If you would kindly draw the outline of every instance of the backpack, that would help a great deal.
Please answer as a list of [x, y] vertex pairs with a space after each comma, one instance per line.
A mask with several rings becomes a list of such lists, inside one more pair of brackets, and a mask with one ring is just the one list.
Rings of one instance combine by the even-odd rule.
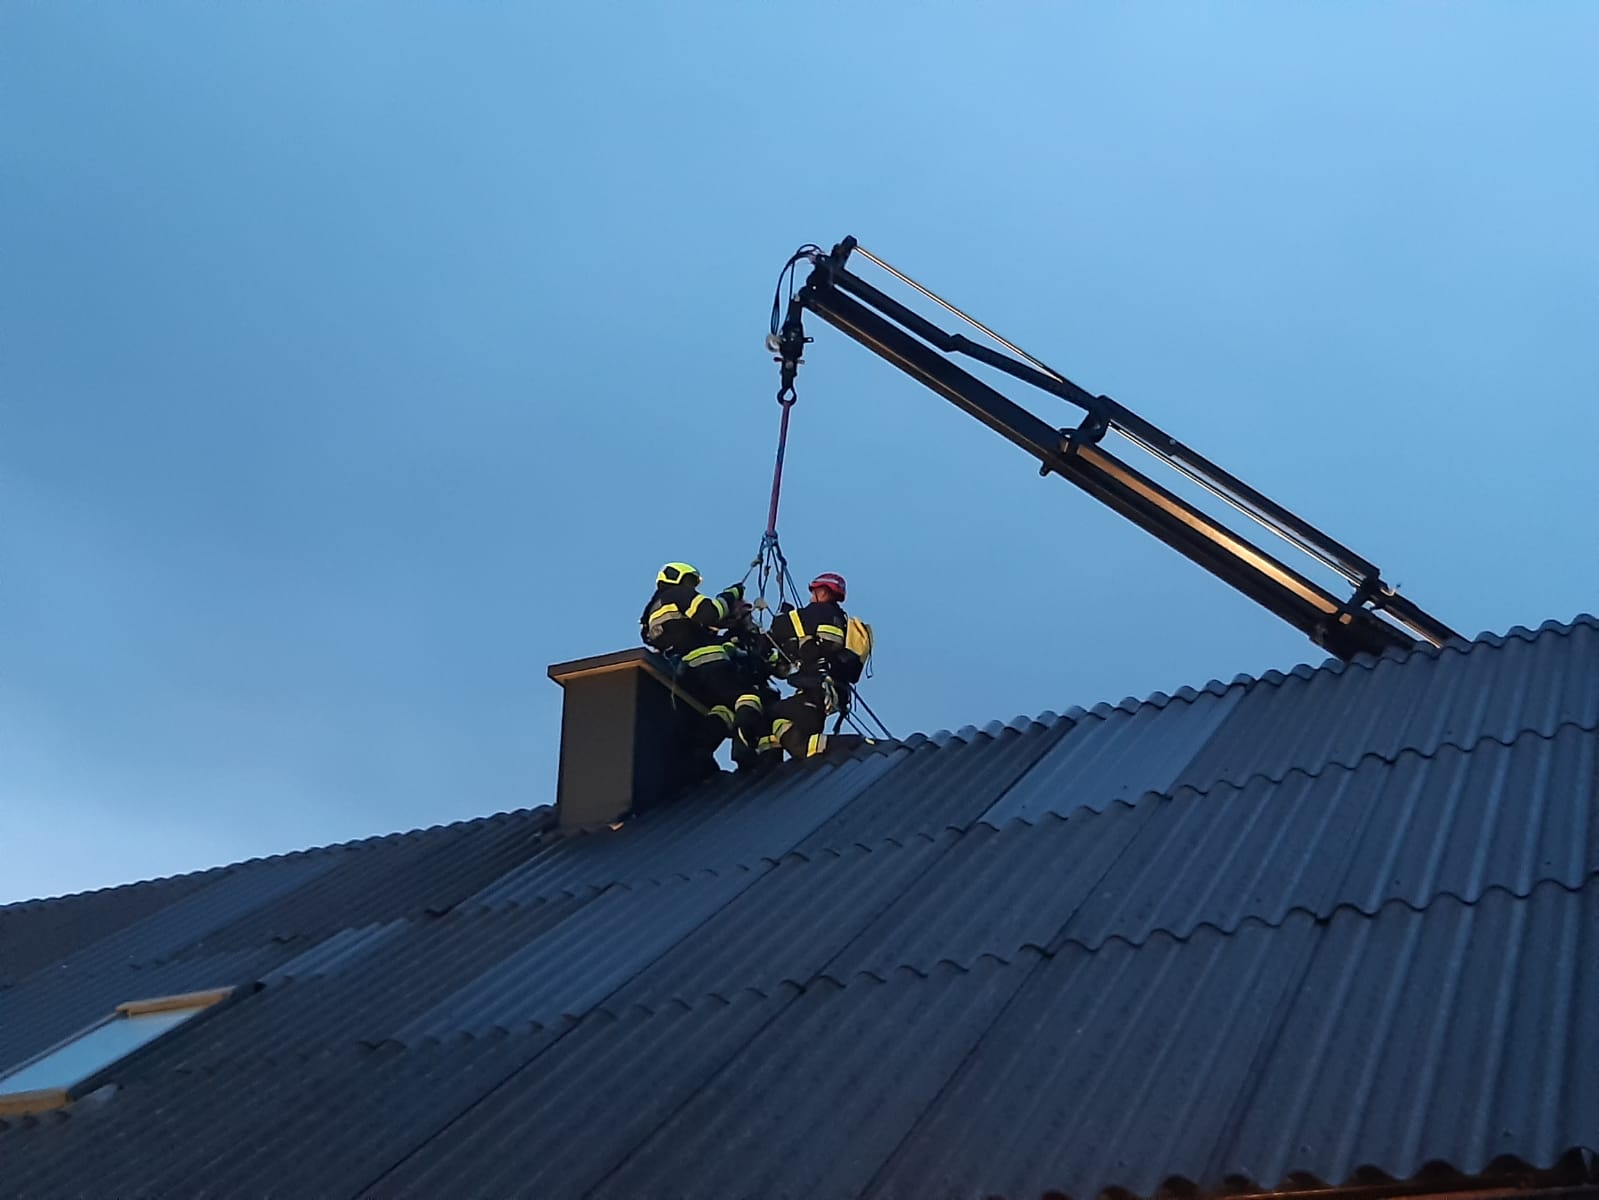
[[860, 659], [863, 673], [870, 675], [870, 662], [874, 644], [873, 630], [870, 624], [856, 617], [848, 616], [846, 626], [845, 647]]

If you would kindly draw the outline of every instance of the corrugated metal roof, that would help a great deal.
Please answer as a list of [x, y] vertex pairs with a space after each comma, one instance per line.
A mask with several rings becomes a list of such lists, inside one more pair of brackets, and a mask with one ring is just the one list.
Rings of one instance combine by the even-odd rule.
[[93, 942], [99, 941], [203, 887], [224, 872], [220, 869], [191, 875], [105, 889], [49, 901], [34, 901], [0, 907], [0, 989], [16, 983], [38, 968], [58, 963]]
[[1314, 672], [1305, 667], [1287, 676], [1271, 673], [1244, 691], [1235, 711], [1176, 783], [1205, 789], [1222, 780], [1240, 784], [1257, 775], [1278, 780], [1295, 768], [1315, 774], [1328, 763], [1351, 765], [1367, 755], [1391, 760], [1405, 749], [1428, 755], [1445, 746], [1470, 748], [1487, 737], [1505, 743], [1529, 729], [1549, 736], [1566, 723], [1589, 729], [1599, 726], [1599, 621], [1585, 615], [1568, 627], [1548, 622], [1537, 635], [1518, 628], [1506, 636], [1436, 651], [1416, 651], [1345, 665], [1333, 662]]
[[1469, 1175], [1508, 1159], [1585, 1172], [1573, 1148], [1599, 1149], [1599, 1090], [1585, 1064], [1599, 1037], [1599, 623], [1588, 619], [1454, 648], [1277, 675], [887, 744], [754, 780], [721, 778], [616, 830], [559, 838], [541, 809], [261, 861], [105, 893], [0, 909], [0, 1066], [37, 1051], [128, 998], [236, 984], [235, 998], [113, 1068], [114, 1090], [40, 1117], [0, 1120], [0, 1193], [22, 1195], [638, 1195], [885, 1196], [1152, 1193], [1174, 1180], [1205, 1189], [1412, 1175], [1434, 1160]]
[[1200, 693], [1191, 700], [1175, 700], [1160, 706], [1150, 703], [1128, 712], [1120, 709], [1099, 709], [1076, 720], [1068, 733], [1018, 782], [996, 800], [984, 813], [984, 819], [997, 825], [1013, 819], [1035, 820], [1046, 813], [1065, 815], [1081, 807], [1101, 811], [1115, 803], [1135, 803], [1146, 793], [1167, 791], [1181, 777], [1191, 761], [1224, 724], [1244, 692], [1236, 689], [1219, 695]]
[[1071, 945], [1027, 973], [1014, 1002], [988, 1030], [948, 1085], [925, 1110], [878, 1174], [876, 1194], [897, 1196], [978, 1195], [1036, 1196], [1048, 1190], [1089, 1197], [1110, 1184], [1149, 1196], [1170, 1176], [1200, 1180], [1214, 1147], [1226, 1138], [1235, 1104], [1248, 1089], [1252, 1064], [1271, 1042], [1282, 1005], [1292, 1002], [1317, 932], [1311, 917], [1297, 917], [1279, 929], [1254, 925], [1229, 936], [1206, 929], [1185, 942], [1161, 934], [1139, 947], [1117, 942], [1095, 952]]
[[[1020, 718], [1008, 725], [966, 730], [915, 746], [907, 757], [797, 846], [801, 851], [874, 844], [888, 838], [904, 839], [916, 834], [935, 834], [944, 828], [965, 828], [980, 818], [988, 807], [1034, 767], [1071, 727], [1071, 722], [1046, 714], [1035, 722]], [[915, 805], [906, 805], [906, 795], [916, 796]]]
[[468, 907], [491, 907], [600, 889], [612, 884], [685, 879], [701, 873], [777, 860], [878, 778], [903, 761], [906, 751], [834, 763], [806, 764], [768, 780], [722, 779], [671, 805], [651, 811], [622, 826], [553, 841], [529, 861], [462, 902]]
[[[478, 1104], [463, 1113], [448, 1138], [434, 1139], [410, 1160], [378, 1181], [370, 1194], [375, 1197], [506, 1196], [582, 1196], [602, 1181], [626, 1156], [704, 1088], [762, 1028], [768, 1025], [793, 1001], [796, 989], [771, 997], [747, 993], [693, 1007], [669, 1006], [660, 1011], [599, 1012], [584, 1020]], [[562, 1120], [529, 1119], [535, 1113], [562, 1113]]]
[[784, 983], [804, 984], [823, 972], [852, 941], [916, 881], [931, 872], [942, 873], [944, 859], [958, 835], [948, 830], [935, 837], [917, 834], [904, 845], [889, 840], [869, 849], [858, 845], [789, 856], [695, 930], [689, 937], [629, 982], [610, 1004], [658, 1006], [673, 1000], [693, 1002], [708, 996], [730, 997], [748, 989], [772, 994]]
[[89, 971], [76, 969], [34, 974], [24, 983], [0, 993], [0, 1062], [6, 1069], [48, 1049], [112, 1013], [120, 1003], [195, 991], [247, 981], [276, 964], [284, 956], [280, 947], [269, 946], [148, 966], [109, 965]]
[[971, 971], [941, 965], [928, 978], [902, 968], [883, 981], [863, 977], [847, 987], [826, 979], [795, 998], [686, 1103], [628, 1155], [594, 1192], [594, 1197], [701, 1196], [817, 1197], [859, 1195], [918, 1115], [930, 1103], [1003, 1008], [1027, 972], [987, 960]]
[[69, 1117], [47, 1116], [0, 1138], [0, 1180], [8, 1197], [109, 1196], [139, 1198], [267, 1196], [312, 1197], [351, 1196], [442, 1132], [457, 1115], [485, 1096], [551, 1040], [543, 1032], [478, 1042], [404, 1050], [346, 1046], [319, 1056], [276, 1063], [255, 1061], [194, 1073], [162, 1069], [156, 1060], [121, 1084], [114, 1095], [75, 1106]]
[[1327, 1181], [1346, 1178], [1352, 1164], [1372, 1164], [1397, 1177], [1408, 1177], [1435, 1159], [1475, 1173], [1503, 1155], [1547, 1167], [1573, 1145], [1593, 1149], [1599, 1105], [1599, 1078], [1592, 1069], [1599, 1024], [1599, 884], [1572, 891], [1559, 883], [1543, 883], [1525, 897], [1491, 890], [1474, 905], [1446, 895], [1420, 913], [1393, 903], [1372, 919], [1344, 910], [1326, 924], [1278, 1036], [1258, 1067], [1259, 1082], [1243, 1100], [1235, 1127], [1217, 1151], [1218, 1165], [1270, 1184], [1301, 1172]]
[[1046, 814], [1035, 826], [1017, 820], [998, 830], [982, 824], [961, 837], [934, 870], [924, 873], [827, 965], [827, 973], [842, 980], [864, 971], [883, 977], [900, 964], [927, 972], [940, 961], [969, 967], [985, 956], [1012, 962], [1026, 949], [1047, 949], [1122, 854], [1146, 818], [1144, 812], [1121, 805], [1098, 817], [1081, 809], [1068, 819]]
[[736, 869], [720, 876], [612, 888], [468, 981], [460, 989], [393, 1035], [401, 1041], [514, 1028], [529, 1023], [549, 1024], [565, 1016], [581, 1016], [667, 952], [679, 941], [753, 883], [758, 872]]
[[1221, 784], [1205, 795], [1186, 788], [1151, 805], [1151, 816], [1066, 930], [1066, 936], [1092, 947], [1113, 936], [1140, 942], [1158, 929], [1186, 936], [1202, 924], [1232, 931], [1250, 917], [1277, 925], [1294, 909], [1324, 916], [1344, 905], [1372, 913], [1391, 899], [1421, 908], [1443, 893], [1473, 901], [1495, 885], [1524, 895], [1546, 878], [1579, 887], [1599, 866], [1599, 741], [1594, 732], [1567, 726], [1551, 737], [1528, 731], [1508, 745], [1487, 741], [1470, 751], [1444, 747], [1431, 757], [1407, 750], [1391, 762], [1368, 757], [1352, 768], [1328, 766], [1317, 776], [1292, 771], [1280, 784], [1258, 777], [1241, 789]]

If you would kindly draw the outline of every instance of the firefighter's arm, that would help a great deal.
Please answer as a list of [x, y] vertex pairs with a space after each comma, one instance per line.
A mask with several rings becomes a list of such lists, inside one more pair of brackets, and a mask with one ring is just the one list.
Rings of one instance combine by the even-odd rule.
[[736, 584], [713, 597], [696, 594], [685, 613], [689, 618], [709, 628], [725, 628], [734, 618], [743, 596], [743, 584]]
[[797, 642], [790, 621], [790, 614], [793, 610], [792, 606], [784, 602], [774, 615], [770, 628], [760, 639], [768, 672], [773, 677], [786, 678], [796, 660]]

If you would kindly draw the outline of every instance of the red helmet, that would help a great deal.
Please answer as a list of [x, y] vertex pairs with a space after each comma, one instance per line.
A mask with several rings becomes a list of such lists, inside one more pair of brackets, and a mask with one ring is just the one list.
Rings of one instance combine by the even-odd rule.
[[809, 583], [809, 590], [813, 590], [819, 587], [824, 587], [831, 590], [840, 602], [846, 598], [846, 581], [842, 575], [830, 571], [819, 575]]

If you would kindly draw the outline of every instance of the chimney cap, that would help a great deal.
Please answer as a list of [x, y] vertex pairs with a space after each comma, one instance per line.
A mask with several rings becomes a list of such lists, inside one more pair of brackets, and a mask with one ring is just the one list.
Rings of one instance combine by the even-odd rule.
[[704, 706], [680, 687], [674, 680], [670, 666], [659, 654], [644, 648], [636, 648], [548, 665], [547, 676], [564, 687], [574, 680], [617, 671], [640, 670], [653, 678], [680, 700], [702, 715], [709, 712]]

